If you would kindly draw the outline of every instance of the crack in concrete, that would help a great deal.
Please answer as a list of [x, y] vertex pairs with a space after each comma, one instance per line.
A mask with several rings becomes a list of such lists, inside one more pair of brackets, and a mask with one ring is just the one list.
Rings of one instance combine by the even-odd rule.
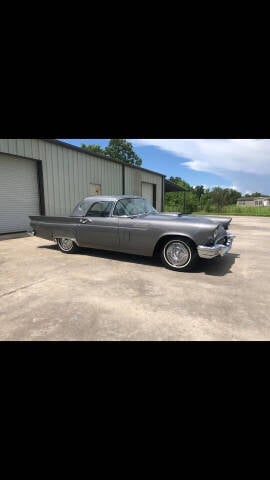
[[45, 279], [35, 282], [32, 283], [25, 286], [20, 287], [16, 289], [12, 290], [1, 295], [0, 296], [1, 299], [2, 297], [10, 295], [17, 292], [17, 291], [25, 289], [37, 284], [47, 281], [49, 279]]

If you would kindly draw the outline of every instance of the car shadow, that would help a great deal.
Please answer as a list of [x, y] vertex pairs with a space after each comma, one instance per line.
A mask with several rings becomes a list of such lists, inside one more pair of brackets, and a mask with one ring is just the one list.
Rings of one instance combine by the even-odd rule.
[[223, 276], [229, 273], [232, 273], [232, 267], [235, 263], [236, 259], [240, 257], [240, 254], [234, 253], [229, 253], [222, 257], [220, 256], [214, 258], [210, 260], [200, 258], [198, 263], [191, 272], [195, 273], [204, 273], [205, 275], [216, 276]]
[[[124, 262], [141, 264], [152, 266], [163, 267], [158, 257], [145, 257], [131, 254], [109, 251], [99, 250], [84, 248], [80, 248], [71, 255], [78, 255], [82, 256], [82, 255], [101, 258], [107, 259], [111, 259], [116, 261], [120, 261]], [[46, 248], [50, 250], [58, 250], [57, 245], [42, 245], [37, 248]]]
[[[71, 255], [82, 255], [107, 259], [111, 259], [111, 260], [152, 266], [160, 268], [164, 268], [158, 256], [150, 257], [146, 257], [130, 254], [109, 251], [82, 248]], [[211, 260], [199, 259], [198, 263], [191, 272], [185, 272], [188, 273], [203, 273], [207, 275], [218, 276], [223, 276], [228, 273], [232, 273], [231, 269], [236, 259], [240, 257], [240, 254], [229, 253], [223, 257], [217, 257]], [[37, 247], [43, 249], [58, 250], [57, 245], [44, 245]]]

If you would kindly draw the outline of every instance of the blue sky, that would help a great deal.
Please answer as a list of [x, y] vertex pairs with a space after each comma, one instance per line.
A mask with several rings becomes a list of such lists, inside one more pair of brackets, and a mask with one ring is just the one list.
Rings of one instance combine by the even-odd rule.
[[[209, 188], [216, 186], [235, 188], [243, 193], [258, 191], [265, 194], [270, 194], [270, 140], [265, 140], [207, 139], [128, 139], [133, 145], [136, 152], [143, 160], [142, 167], [162, 173], [168, 177], [177, 175], [192, 185], [203, 185]], [[80, 147], [82, 143], [99, 145], [103, 148], [108, 145], [109, 139], [58, 139]]]

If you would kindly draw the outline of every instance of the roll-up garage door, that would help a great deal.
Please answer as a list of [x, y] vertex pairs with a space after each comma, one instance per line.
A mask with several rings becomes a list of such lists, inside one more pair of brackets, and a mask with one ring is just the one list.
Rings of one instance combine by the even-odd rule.
[[142, 182], [142, 196], [148, 200], [151, 204], [152, 206], [153, 204], [153, 184], [145, 182]]
[[14, 157], [9, 155], [0, 154], [0, 234], [6, 233], [28, 231], [30, 227], [28, 215], [39, 215], [39, 193], [37, 175], [37, 165], [35, 160]]

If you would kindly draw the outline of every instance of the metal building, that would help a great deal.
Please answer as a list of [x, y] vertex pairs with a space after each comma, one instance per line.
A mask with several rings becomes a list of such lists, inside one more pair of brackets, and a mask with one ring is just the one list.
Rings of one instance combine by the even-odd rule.
[[25, 231], [29, 229], [29, 215], [69, 215], [76, 204], [85, 196], [100, 194], [132, 194], [145, 196], [159, 211], [164, 209], [164, 195], [165, 175], [139, 167], [131, 166], [98, 154], [94, 154], [83, 149], [60, 141], [49, 139], [0, 139], [0, 234], [14, 232]]

